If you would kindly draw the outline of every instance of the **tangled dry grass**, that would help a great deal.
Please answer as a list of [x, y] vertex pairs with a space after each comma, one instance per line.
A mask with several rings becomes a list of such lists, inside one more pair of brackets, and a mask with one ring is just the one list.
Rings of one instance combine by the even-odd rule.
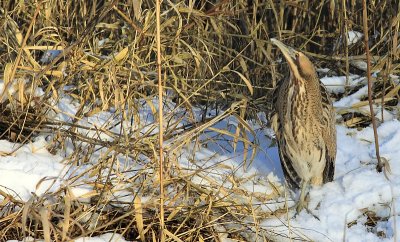
[[[0, 237], [6, 239], [21, 239], [27, 236], [56, 241], [66, 241], [79, 237], [100, 234], [111, 231], [119, 233], [129, 240], [157, 241], [159, 232], [159, 190], [157, 154], [158, 121], [140, 116], [140, 109], [149, 108], [156, 118], [157, 83], [155, 2], [146, 0], [108, 1], [3, 1], [0, 5], [0, 67], [4, 88], [1, 94], [1, 109], [0, 130], [1, 138], [21, 143], [27, 143], [39, 134], [47, 134], [51, 137], [49, 151], [65, 155], [65, 164], [80, 164], [84, 172], [69, 171], [66, 184], [56, 191], [48, 192], [41, 196], [34, 196], [26, 203], [0, 189]], [[365, 71], [359, 64], [365, 59], [363, 43], [350, 44], [343, 36], [350, 30], [362, 31], [361, 1], [230, 1], [167, 1], [161, 5], [161, 32], [162, 72], [166, 97], [165, 132], [164, 138], [168, 143], [166, 150], [166, 176], [165, 219], [167, 240], [184, 241], [219, 241], [224, 234], [239, 241], [247, 240], [247, 233], [268, 234], [268, 228], [261, 228], [256, 225], [261, 218], [275, 214], [262, 214], [249, 200], [243, 201], [242, 196], [255, 197], [261, 203], [267, 203], [282, 192], [280, 185], [271, 183], [276, 189], [268, 194], [248, 194], [239, 188], [227, 190], [210, 174], [223, 163], [206, 166], [204, 161], [190, 160], [203, 165], [189, 171], [180, 166], [178, 160], [183, 150], [194, 143], [203, 145], [227, 135], [231, 137], [230, 144], [241, 142], [252, 152], [255, 145], [247, 139], [246, 132], [250, 132], [246, 120], [256, 118], [256, 113], [269, 110], [270, 93], [285, 71], [277, 62], [277, 54], [269, 42], [269, 37], [276, 37], [306, 52], [321, 67], [330, 67], [331, 74], [346, 75], [351, 72], [364, 75]], [[399, 88], [389, 78], [390, 74], [399, 75], [398, 54], [399, 6], [393, 1], [372, 1], [369, 5], [370, 47], [373, 57], [373, 68], [381, 73], [374, 79], [375, 89], [374, 98], [389, 109], [398, 103]], [[356, 127], [370, 123], [369, 114], [359, 110], [368, 102], [338, 112], [346, 124]], [[54, 118], [60, 111], [54, 105], [64, 94], [79, 103], [78, 112], [66, 123]], [[211, 129], [222, 135], [203, 140], [198, 138], [213, 126], [228, 116], [234, 116], [240, 121], [236, 129]], [[100, 127], [81, 124], [83, 119], [111, 109], [115, 116]], [[78, 200], [70, 189], [82, 184], [92, 188], [93, 192]], [[118, 165], [121, 159], [137, 162], [132, 168], [122, 168]], [[208, 185], [199, 185], [192, 181], [195, 176], [205, 179]], [[359, 87], [346, 86], [346, 95], [355, 92]], [[238, 185], [243, 182], [236, 177], [227, 175], [225, 179], [235, 180]], [[127, 200], [115, 194], [123, 190]], [[50, 51], [61, 51], [54, 59]], [[194, 114], [193, 109], [200, 110], [200, 119]], [[252, 155], [250, 151], [244, 162], [250, 162]], [[38, 88], [44, 91], [39, 95], [34, 93]], [[215, 116], [208, 115], [209, 110], [215, 110]], [[73, 152], [67, 150], [74, 146]]]

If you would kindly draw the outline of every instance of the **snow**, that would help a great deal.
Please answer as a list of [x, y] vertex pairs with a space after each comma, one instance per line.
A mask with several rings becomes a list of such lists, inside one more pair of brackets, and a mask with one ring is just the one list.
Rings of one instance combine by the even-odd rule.
[[[381, 152], [381, 156], [388, 160], [392, 172], [389, 176], [390, 180], [386, 179], [382, 173], [377, 173], [375, 169], [375, 153], [373, 141], [373, 128], [366, 128], [360, 131], [337, 125], [338, 139], [338, 152], [336, 162], [336, 172], [334, 182], [327, 184], [320, 188], [314, 188], [310, 193], [309, 209], [318, 219], [304, 211], [293, 218], [290, 222], [290, 228], [296, 232], [306, 234], [308, 239], [315, 241], [393, 241], [393, 233], [400, 228], [393, 225], [394, 217], [398, 221], [398, 215], [393, 213], [394, 209], [400, 202], [399, 196], [400, 192], [400, 150], [400, 123], [397, 119], [383, 123], [378, 129]], [[379, 228], [388, 238], [380, 238], [375, 233], [368, 231], [364, 224], [367, 217], [363, 213], [367, 209], [390, 219], [387, 224], [380, 223]], [[288, 224], [273, 218], [264, 220], [262, 224], [266, 229], [274, 226], [276, 230], [289, 236]], [[358, 222], [349, 228], [345, 225], [352, 221]]]
[[[108, 233], [95, 237], [85, 237], [74, 240], [74, 242], [126, 242], [126, 241], [121, 235], [117, 234], [109, 233]], [[38, 240], [31, 237], [27, 237], [27, 238], [20, 242], [44, 242], [44, 240]], [[10, 242], [18, 242], [20, 241], [14, 240], [7, 240]]]
[[22, 147], [4, 140], [0, 140], [0, 187], [10, 193], [15, 195], [15, 198], [27, 202], [33, 193], [39, 196], [49, 189], [59, 186], [60, 182], [60, 177], [65, 167], [61, 162], [63, 157], [51, 155], [46, 149], [47, 142], [45, 142], [43, 137], [39, 137], [34, 143], [23, 145]]
[[329, 92], [339, 94], [337, 93], [342, 93], [345, 91], [345, 87], [346, 85], [349, 87], [353, 87], [363, 82], [365, 79], [364, 77], [360, 78], [359, 76], [355, 75], [351, 75], [346, 78], [346, 76], [323, 77], [320, 80], [325, 86]]
[[46, 50], [41, 57], [40, 62], [44, 63], [42, 64], [47, 64], [49, 63], [57, 57], [58, 55], [62, 53], [62, 51], [60, 50]]
[[360, 32], [356, 31], [348, 31], [347, 36], [347, 44], [350, 45], [354, 44], [360, 41], [363, 36], [364, 35]]
[[121, 236], [117, 234], [110, 233], [106, 233], [97, 237], [86, 237], [75, 240], [75, 242], [125, 242], [126, 240]]
[[[377, 173], [375, 169], [376, 162], [373, 131], [370, 127], [359, 130], [337, 125], [337, 153], [335, 177], [334, 181], [321, 187], [315, 187], [310, 191], [308, 211], [304, 210], [296, 215], [292, 210], [287, 214], [271, 216], [261, 219], [259, 226], [267, 231], [272, 238], [281, 241], [288, 241], [293, 238], [317, 241], [393, 241], [400, 228], [399, 216], [396, 212], [400, 207], [400, 122], [389, 112], [391, 119], [384, 122], [378, 128], [381, 156], [388, 161], [391, 171], [387, 179], [383, 173]], [[236, 146], [232, 146], [233, 137], [226, 135], [219, 137], [216, 132], [206, 132], [199, 139], [209, 141], [206, 146], [190, 144], [184, 147], [178, 163], [184, 168], [213, 171], [205, 176], [200, 171], [198, 176], [193, 176], [191, 182], [205, 186], [213, 186], [215, 182], [220, 183], [222, 189], [241, 189], [247, 194], [257, 195], [257, 199], [247, 195], [240, 197], [243, 203], [251, 201], [262, 211], [269, 212], [283, 208], [286, 203], [290, 206], [295, 205], [296, 196], [287, 191], [288, 197], [277, 197], [264, 203], [258, 196], [268, 196], [275, 192], [271, 184], [275, 184], [279, 188], [284, 189], [283, 176], [279, 161], [277, 146], [271, 146], [272, 131], [253, 121], [248, 122], [254, 132], [246, 131], [247, 137], [256, 145], [250, 148], [238, 141]], [[72, 174], [87, 172], [84, 165], [64, 165], [64, 157], [72, 151], [71, 147], [58, 154], [53, 154], [48, 151], [49, 142], [44, 135], [38, 137], [31, 143], [23, 145], [0, 140], [0, 188], [20, 200], [27, 201], [34, 195], [40, 196], [47, 191], [54, 191], [68, 184], [68, 177]], [[111, 111], [103, 111], [80, 120], [79, 124], [100, 129], [106, 126], [116, 133], [122, 128], [129, 129], [129, 124], [113, 126], [122, 118]], [[54, 101], [53, 118], [69, 123], [79, 107], [71, 98], [65, 95], [58, 102]], [[345, 108], [359, 102], [366, 94], [364, 86], [356, 92], [334, 103], [335, 108]], [[326, 77], [322, 79], [330, 92], [343, 93], [347, 77]], [[140, 110], [139, 116], [143, 123], [142, 132], [157, 132], [156, 128], [148, 126], [154, 121], [152, 106]], [[234, 134], [240, 123], [235, 116], [229, 116], [213, 126], [214, 129], [222, 129]], [[91, 196], [93, 191], [90, 186], [83, 184], [70, 187], [73, 196], [83, 201]], [[74, 241], [125, 241], [119, 234], [104, 234], [96, 237], [79, 238]], [[128, 203], [133, 200], [133, 196], [124, 190], [124, 184], [119, 184], [114, 191], [119, 200]], [[77, 129], [79, 133], [105, 140], [112, 140], [112, 136], [85, 129]], [[365, 225], [368, 218], [366, 211], [371, 211], [384, 218], [371, 228]], [[348, 86], [354, 86], [365, 83], [365, 77], [349, 76]], [[122, 168], [130, 160], [122, 157], [118, 161]], [[265, 114], [259, 113], [259, 119], [265, 122]], [[254, 153], [252, 162], [243, 163]], [[166, 146], [171, 147], [176, 144], [167, 141]], [[156, 107], [158, 101], [152, 100], [152, 104]], [[193, 110], [194, 114], [199, 115], [200, 110]], [[378, 237], [379, 232], [383, 233], [386, 237]], [[231, 240], [225, 235], [224, 241]], [[247, 157], [243, 152], [248, 149]], [[42, 95], [39, 90], [36, 95]], [[136, 163], [139, 169], [141, 164]]]

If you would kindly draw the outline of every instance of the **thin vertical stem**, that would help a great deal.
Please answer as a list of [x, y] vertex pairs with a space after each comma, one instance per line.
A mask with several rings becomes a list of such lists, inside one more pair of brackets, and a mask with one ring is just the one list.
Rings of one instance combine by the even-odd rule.
[[161, 33], [160, 27], [161, 23], [160, 22], [160, 8], [162, 0], [157, 0], [156, 5], [156, 34], [157, 56], [157, 60], [158, 82], [158, 88], [159, 108], [158, 112], [159, 124], [159, 172], [160, 194], [160, 241], [165, 241], [164, 234], [164, 230], [165, 226], [164, 221], [164, 179], [163, 175], [164, 171], [163, 156], [163, 87], [161, 65], [161, 44], [160, 31]]
[[363, 0], [362, 4], [363, 6], [363, 25], [364, 37], [365, 47], [367, 62], [367, 69], [368, 91], [368, 97], [371, 119], [371, 120], [373, 128], [375, 145], [376, 156], [378, 161], [377, 167], [376, 168], [378, 172], [381, 172], [384, 165], [384, 164], [381, 159], [379, 152], [379, 144], [377, 131], [377, 127], [374, 113], [372, 97], [372, 90], [371, 69], [371, 58], [369, 48], [368, 24], [368, 20], [367, 9], [366, 0]]
[[349, 36], [348, 23], [347, 14], [346, 1], [344, 0], [342, 0], [343, 21], [343, 29], [342, 34], [343, 38], [342, 38], [344, 46], [346, 59], [345, 60], [346, 67], [345, 65], [346, 71], [345, 94], [347, 94], [347, 88], [349, 85], [349, 62], [348, 58], [349, 54]]

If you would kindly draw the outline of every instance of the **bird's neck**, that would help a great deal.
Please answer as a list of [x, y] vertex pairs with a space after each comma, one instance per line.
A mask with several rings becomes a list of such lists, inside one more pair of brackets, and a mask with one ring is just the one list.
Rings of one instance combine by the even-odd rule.
[[322, 100], [322, 98], [320, 90], [320, 83], [319, 78], [315, 77], [303, 84], [304, 86], [305, 94], [305, 98], [308, 105], [307, 105], [311, 112], [315, 112], [315, 114], [319, 116], [318, 112], [321, 110]]

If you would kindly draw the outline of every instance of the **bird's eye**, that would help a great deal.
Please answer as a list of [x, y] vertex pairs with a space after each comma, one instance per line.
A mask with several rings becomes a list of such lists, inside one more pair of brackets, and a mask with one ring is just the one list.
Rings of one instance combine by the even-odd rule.
[[299, 58], [299, 53], [295, 53], [296, 60], [297, 59]]

